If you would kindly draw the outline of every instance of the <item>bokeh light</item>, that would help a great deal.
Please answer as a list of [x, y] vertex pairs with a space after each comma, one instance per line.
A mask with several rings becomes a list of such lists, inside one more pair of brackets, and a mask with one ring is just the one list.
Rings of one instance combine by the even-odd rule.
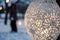
[[0, 5], [0, 10], [2, 10], [2, 7]]
[[9, 3], [10, 0], [6, 0], [6, 3]]
[[17, 24], [20, 28], [22, 24], [21, 20], [18, 20], [17, 23]]

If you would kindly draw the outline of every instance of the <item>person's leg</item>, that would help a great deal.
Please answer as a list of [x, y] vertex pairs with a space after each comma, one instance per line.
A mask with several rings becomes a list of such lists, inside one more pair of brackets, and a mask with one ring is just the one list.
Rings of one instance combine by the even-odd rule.
[[15, 20], [11, 20], [11, 28], [12, 32], [17, 32], [16, 20], [15, 22]]
[[13, 32], [13, 20], [11, 20], [10, 24], [11, 28], [11, 32]]
[[13, 28], [14, 32], [17, 32], [16, 20], [14, 20], [13, 23]]

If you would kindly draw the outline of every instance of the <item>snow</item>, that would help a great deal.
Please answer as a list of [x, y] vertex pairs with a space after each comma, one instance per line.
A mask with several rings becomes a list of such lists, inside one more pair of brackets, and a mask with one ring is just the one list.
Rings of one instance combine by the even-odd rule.
[[4, 19], [0, 19], [0, 40], [31, 40], [31, 39], [27, 32], [24, 24], [24, 20], [23, 19], [19, 20], [22, 22], [22, 25], [18, 26], [17, 24], [18, 32], [17, 33], [11, 32], [11, 29], [9, 24], [10, 22], [10, 20], [8, 20], [7, 25], [4, 25]]

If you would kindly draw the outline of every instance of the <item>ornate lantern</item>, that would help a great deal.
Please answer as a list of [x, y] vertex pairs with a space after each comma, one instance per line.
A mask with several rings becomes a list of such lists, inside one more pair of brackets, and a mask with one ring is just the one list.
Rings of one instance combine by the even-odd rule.
[[43, 1], [39, 0], [36, 0], [32, 2], [29, 6], [26, 12], [25, 17], [25, 24], [28, 34], [31, 36], [32, 40], [56, 40], [58, 36], [60, 33], [59, 34], [60, 28], [60, 9], [56, 2], [56, 0], [41, 0]]

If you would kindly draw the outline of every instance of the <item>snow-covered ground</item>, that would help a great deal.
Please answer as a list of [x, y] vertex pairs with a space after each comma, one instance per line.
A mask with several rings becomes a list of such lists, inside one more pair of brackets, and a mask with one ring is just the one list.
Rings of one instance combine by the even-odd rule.
[[9, 23], [10, 23], [10, 20], [8, 20], [7, 25], [4, 25], [4, 20], [2, 19], [0, 19], [0, 40], [31, 40], [31, 39], [28, 34], [25, 27], [24, 22], [24, 20], [23, 19], [19, 20], [23, 23], [20, 23], [23, 25], [19, 26], [17, 24], [18, 32], [16, 33], [12, 33], [10, 32], [11, 30]]

